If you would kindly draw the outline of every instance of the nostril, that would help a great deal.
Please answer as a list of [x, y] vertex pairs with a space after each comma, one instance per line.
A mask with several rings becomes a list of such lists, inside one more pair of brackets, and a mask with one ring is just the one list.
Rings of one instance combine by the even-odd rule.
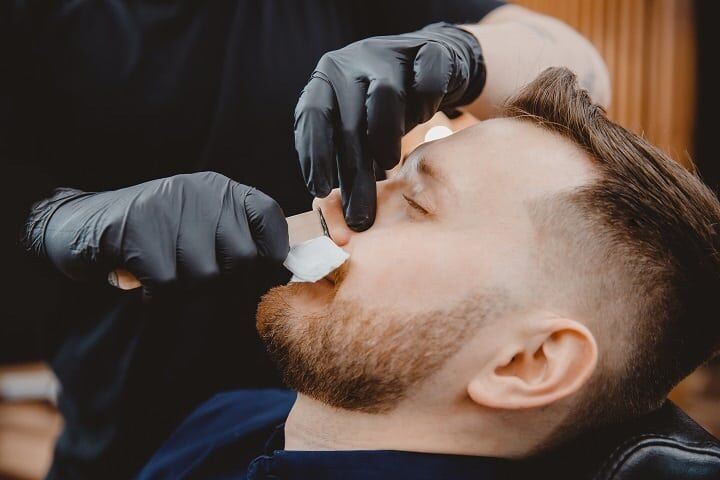
[[329, 235], [336, 244], [341, 247], [349, 242], [352, 233], [345, 222], [342, 208], [342, 204], [339, 189], [335, 189], [327, 197], [320, 199], [316, 198], [313, 202], [313, 210], [321, 209], [322, 215], [325, 220]]

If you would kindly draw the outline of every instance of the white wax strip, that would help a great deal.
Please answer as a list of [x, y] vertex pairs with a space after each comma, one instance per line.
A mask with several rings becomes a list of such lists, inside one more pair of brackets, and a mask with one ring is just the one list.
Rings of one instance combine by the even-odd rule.
[[294, 274], [290, 282], [314, 282], [321, 279], [339, 267], [349, 258], [349, 254], [336, 245], [328, 236], [320, 236], [293, 246], [283, 264], [283, 265]]

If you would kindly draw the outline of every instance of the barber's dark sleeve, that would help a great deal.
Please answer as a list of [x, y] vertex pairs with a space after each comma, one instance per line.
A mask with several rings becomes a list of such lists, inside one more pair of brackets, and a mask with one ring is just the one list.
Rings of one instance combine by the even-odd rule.
[[51, 317], [63, 295], [68, 283], [46, 263], [25, 252], [20, 241], [22, 227], [33, 203], [48, 196], [56, 184], [42, 164], [31, 162], [29, 153], [34, 142], [42, 140], [33, 137], [32, 132], [22, 131], [16, 120], [23, 107], [22, 100], [29, 94], [25, 90], [24, 80], [31, 62], [29, 47], [20, 25], [20, 2], [4, 2], [0, 3], [0, 84], [0, 168], [2, 172], [0, 187], [0, 220], [1, 224], [0, 263], [2, 270], [3, 309], [0, 321], [0, 363], [41, 358], [43, 349], [44, 321]]
[[[444, 22], [455, 24], [476, 23], [495, 9], [507, 3], [502, 0], [401, 0], [389, 2], [382, 0], [372, 0], [376, 4], [368, 9], [373, 12], [372, 19], [373, 30], [366, 33], [370, 36], [405, 33], [414, 31], [433, 23]], [[367, 2], [362, 4], [368, 6]]]
[[[56, 272], [44, 261], [27, 254], [20, 244], [19, 237], [23, 219], [22, 215], [28, 212], [30, 204], [37, 199], [42, 198], [44, 180], [31, 169], [12, 164], [6, 160], [3, 174], [5, 181], [2, 205], [2, 245], [0, 253], [3, 275], [3, 313], [0, 322], [0, 363], [43, 359], [47, 332], [47, 322], [58, 309], [59, 302], [63, 297], [63, 291], [69, 287], [68, 282]], [[29, 197], [33, 192], [37, 197]]]

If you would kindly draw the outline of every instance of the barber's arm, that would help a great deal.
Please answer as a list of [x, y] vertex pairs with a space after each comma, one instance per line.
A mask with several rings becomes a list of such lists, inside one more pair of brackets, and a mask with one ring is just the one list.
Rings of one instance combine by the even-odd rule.
[[610, 101], [610, 78], [603, 59], [589, 41], [571, 27], [557, 19], [536, 13], [517, 5], [506, 5], [495, 10], [477, 24], [462, 26], [477, 38], [482, 48], [487, 71], [486, 82], [481, 94], [470, 104], [463, 108], [480, 119], [492, 117], [505, 100], [547, 68], [553, 66], [566, 66], [578, 75], [581, 86], [587, 90], [594, 102], [607, 107]]
[[492, 116], [507, 98], [547, 67], [562, 65], [575, 70], [597, 102], [607, 104], [609, 97], [609, 80], [604, 64], [590, 43], [571, 28], [561, 22], [516, 6], [506, 5], [496, 9], [477, 24], [460, 26], [438, 23], [410, 33], [364, 39], [324, 55], [316, 67], [298, 102], [295, 113], [295, 142], [307, 186], [316, 197], [326, 197], [331, 190], [334, 173], [339, 178], [345, 217], [349, 226], [359, 232], [368, 228], [374, 223], [376, 204], [374, 164], [387, 171], [400, 161], [402, 136], [418, 124], [428, 121], [438, 110], [465, 107], [480, 119]]

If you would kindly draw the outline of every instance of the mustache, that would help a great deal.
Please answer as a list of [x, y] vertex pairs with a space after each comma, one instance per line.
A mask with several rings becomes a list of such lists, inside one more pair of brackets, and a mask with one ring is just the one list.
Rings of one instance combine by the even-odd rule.
[[348, 258], [343, 264], [328, 275], [328, 276], [334, 284], [335, 291], [340, 287], [345, 280], [349, 272], [350, 264], [352, 260]]

